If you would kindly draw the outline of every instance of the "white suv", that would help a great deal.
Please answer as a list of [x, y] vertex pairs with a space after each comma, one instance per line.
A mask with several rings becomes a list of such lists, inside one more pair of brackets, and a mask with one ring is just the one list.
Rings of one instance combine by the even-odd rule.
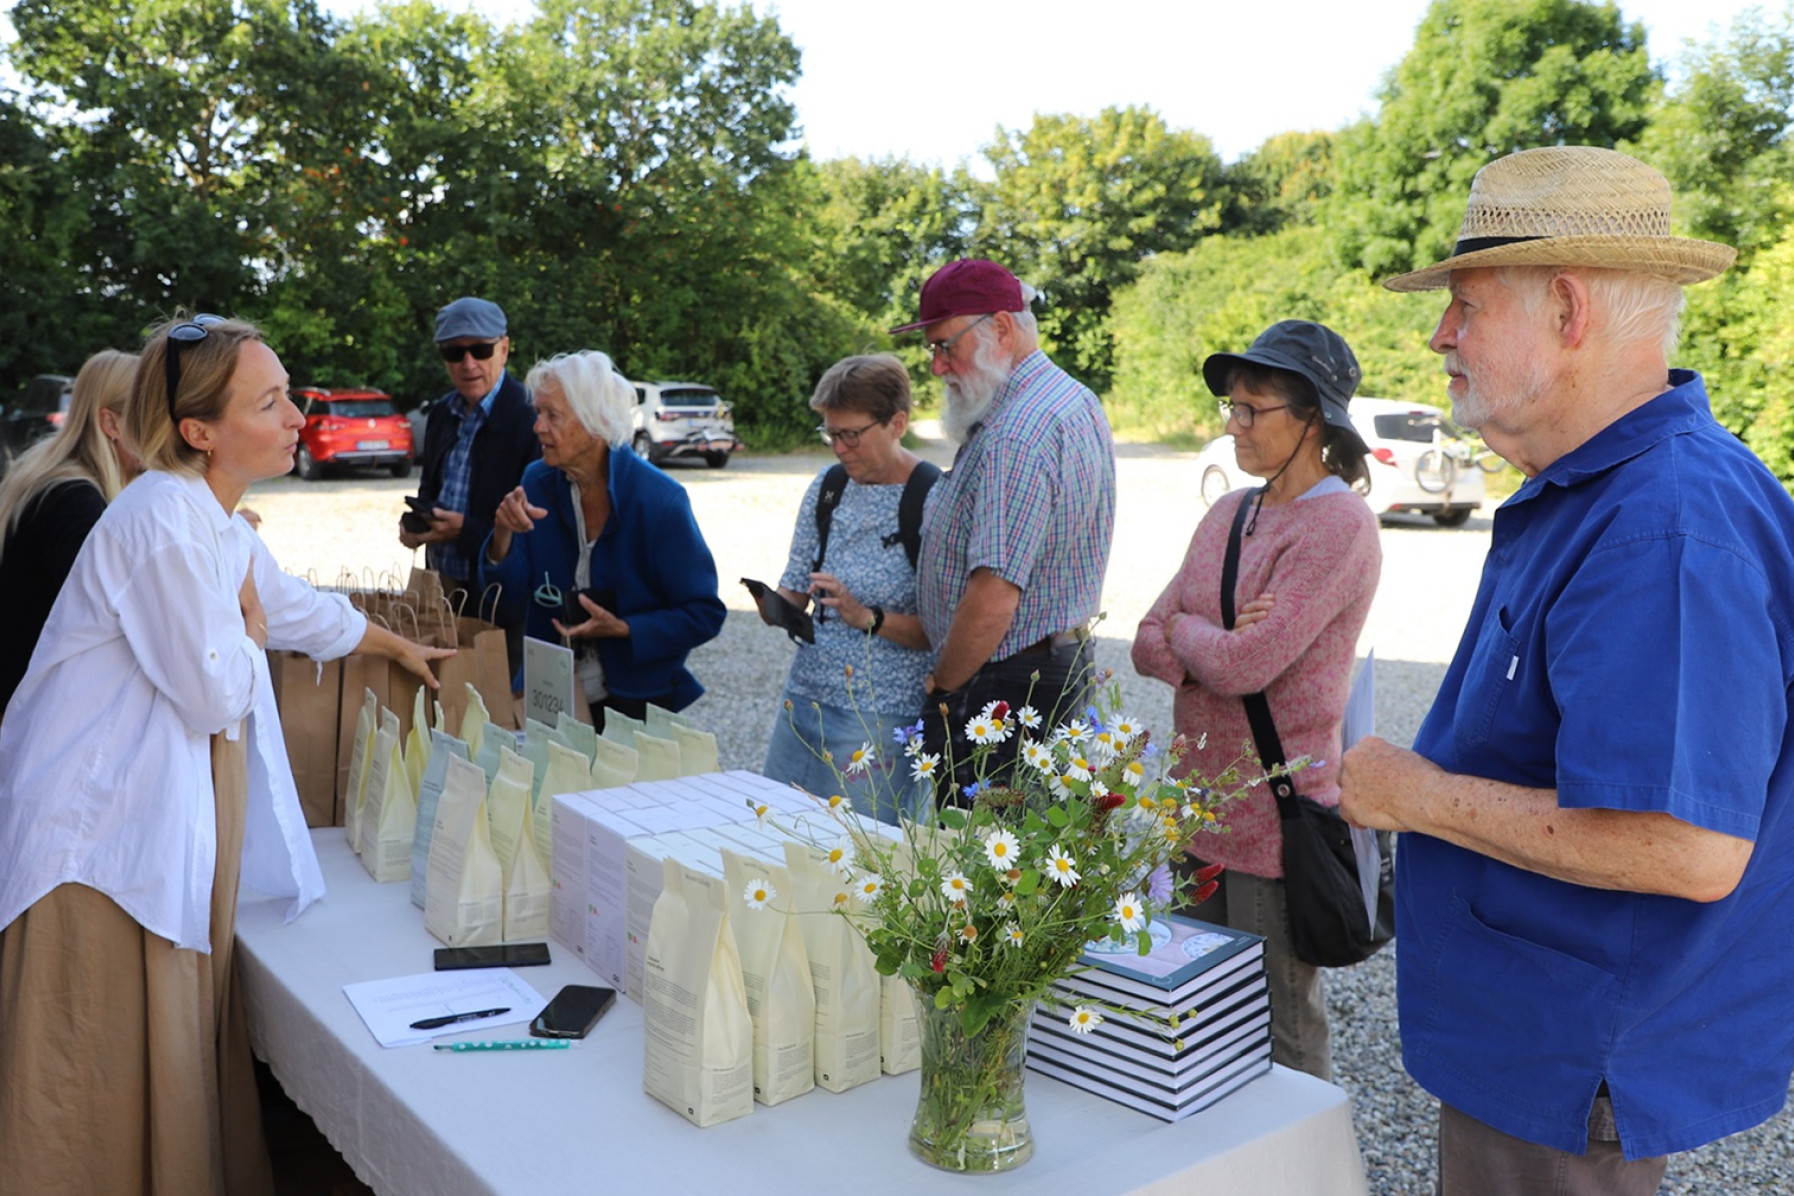
[[[1466, 439], [1441, 410], [1418, 403], [1366, 397], [1352, 398], [1349, 409], [1355, 427], [1371, 452], [1365, 464], [1369, 474], [1368, 502], [1379, 516], [1407, 512], [1427, 515], [1443, 527], [1462, 526], [1484, 504], [1484, 474], [1503, 467], [1502, 460], [1481, 446]], [[1210, 506], [1227, 492], [1257, 481], [1237, 468], [1231, 436], [1222, 435], [1203, 448], [1197, 459], [1203, 505]]]
[[665, 381], [652, 383], [632, 382], [638, 398], [633, 418], [632, 446], [639, 459], [658, 464], [675, 457], [701, 457], [710, 468], [726, 467], [732, 452], [745, 446], [736, 437], [730, 409], [713, 388], [699, 384]]

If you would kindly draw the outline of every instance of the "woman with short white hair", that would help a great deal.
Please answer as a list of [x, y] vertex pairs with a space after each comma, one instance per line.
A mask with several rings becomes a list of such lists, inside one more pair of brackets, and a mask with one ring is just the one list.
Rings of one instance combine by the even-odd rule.
[[696, 523], [683, 487], [634, 455], [629, 446], [635, 392], [603, 352], [589, 350], [552, 357], [536, 365], [526, 378], [537, 414], [535, 431], [544, 451], [498, 508], [481, 560], [481, 584], [500, 586], [499, 620], [520, 619], [532, 638], [565, 642], [576, 652], [576, 676], [600, 728], [607, 708], [641, 719], [648, 703], [679, 711], [700, 697], [704, 689], [684, 666], [689, 651], [719, 634], [726, 612], [718, 597], [714, 560]]

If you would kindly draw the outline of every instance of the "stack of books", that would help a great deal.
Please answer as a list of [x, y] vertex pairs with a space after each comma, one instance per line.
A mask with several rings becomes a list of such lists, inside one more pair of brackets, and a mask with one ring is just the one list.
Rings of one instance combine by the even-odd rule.
[[[1262, 937], [1173, 915], [1154, 919], [1155, 949], [1148, 955], [1111, 953], [1106, 942], [1082, 957], [1089, 970], [1060, 981], [1056, 987], [1061, 1007], [1038, 1006], [1034, 1014], [1028, 1049], [1028, 1067], [1167, 1121], [1178, 1121], [1201, 1110], [1271, 1070], [1270, 1002]], [[1098, 1009], [1105, 1020], [1088, 1034], [1075, 1033], [1067, 1023], [1066, 1011], [1080, 1003]]]

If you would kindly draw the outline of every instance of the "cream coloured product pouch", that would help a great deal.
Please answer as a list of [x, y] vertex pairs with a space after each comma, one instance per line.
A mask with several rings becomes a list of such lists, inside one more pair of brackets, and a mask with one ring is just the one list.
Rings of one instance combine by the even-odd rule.
[[554, 734], [552, 727], [532, 717], [526, 717], [523, 739], [519, 748], [520, 753], [532, 765], [534, 778], [532, 785], [532, 800], [545, 774], [547, 765], [547, 745]]
[[607, 737], [600, 737], [595, 740], [595, 753], [591, 767], [592, 787], [597, 788], [612, 788], [630, 784], [638, 779], [640, 759], [639, 754], [633, 745], [625, 745]]
[[717, 741], [713, 733], [694, 729], [675, 723], [669, 725], [670, 736], [679, 748], [682, 775], [701, 775], [720, 771]]
[[786, 867], [724, 848], [721, 852], [731, 923], [734, 930], [754, 1033], [754, 1098], [769, 1107], [809, 1091], [814, 1087], [815, 996], [801, 929], [788, 914], [791, 883]]
[[644, 720], [639, 720], [613, 709], [607, 709], [604, 713], [604, 726], [600, 736], [628, 746], [633, 746], [635, 732], [647, 730]]
[[588, 759], [575, 748], [551, 740], [545, 745], [546, 766], [531, 805], [534, 842], [543, 865], [552, 873], [552, 816], [553, 798], [561, 794], [583, 792], [591, 788], [590, 764]]
[[637, 781], [672, 780], [682, 775], [679, 745], [673, 741], [637, 731], [633, 740], [638, 754]]
[[416, 826], [411, 853], [411, 901], [420, 910], [425, 907], [430, 845], [436, 821], [437, 809], [446, 778], [448, 760], [452, 758], [468, 759], [466, 745], [440, 728], [429, 731], [432, 745], [429, 759], [418, 788]]
[[[549, 935], [552, 880], [536, 848], [533, 833], [525, 833], [517, 842], [515, 852], [506, 876], [504, 900], [504, 938], [508, 942], [545, 940]], [[533, 811], [525, 809], [525, 823], [533, 823]]]
[[877, 1078], [880, 1073], [880, 986], [872, 955], [855, 928], [837, 911], [851, 901], [847, 882], [809, 845], [789, 840], [784, 847], [792, 883], [792, 914], [800, 924], [813, 983], [816, 1006], [815, 1065], [817, 1085], [838, 1093]]
[[489, 710], [475, 686], [470, 682], [466, 683], [467, 699], [458, 730], [459, 736], [468, 746], [471, 760], [478, 761], [486, 726], [491, 722]]
[[396, 713], [388, 709], [382, 712], [382, 727], [375, 737], [368, 784], [369, 795], [364, 805], [362, 824], [363, 839], [361, 857], [364, 866], [375, 881], [385, 883], [409, 880], [411, 850], [415, 837], [416, 805], [400, 747], [399, 723]]
[[895, 1075], [918, 1069], [921, 1058], [920, 1028], [914, 994], [908, 982], [901, 977], [880, 975], [880, 1037], [881, 1067], [884, 1074]]
[[699, 872], [670, 857], [664, 861], [663, 889], [653, 909], [646, 949], [644, 980], [644, 1090], [696, 1125], [704, 1128], [753, 1112], [753, 1029], [722, 878]]
[[672, 738], [671, 728], [676, 725], [690, 727], [694, 725], [690, 718], [652, 703], [645, 703], [643, 722], [648, 733], [663, 738]]
[[430, 728], [427, 719], [426, 691], [422, 686], [415, 691], [411, 725], [406, 735], [403, 754], [406, 773], [413, 795], [419, 791], [423, 773], [426, 769], [431, 745]]
[[351, 847], [360, 853], [360, 823], [371, 756], [372, 741], [379, 722], [379, 704], [376, 694], [370, 688], [365, 690], [362, 706], [357, 715], [356, 726], [347, 775], [348, 791], [345, 795], [345, 833]]
[[449, 946], [492, 945], [502, 941], [504, 882], [503, 871], [490, 844], [485, 805], [487, 784], [482, 769], [469, 761], [452, 756], [447, 761], [447, 771], [430, 846], [425, 907], [425, 928]]
[[594, 758], [596, 741], [598, 737], [596, 729], [590, 724], [581, 721], [564, 710], [557, 713], [556, 730], [565, 737], [568, 744], [583, 753], [589, 762]]
[[502, 746], [499, 750], [499, 762], [488, 788], [487, 799], [488, 825], [492, 847], [508, 877], [517, 847], [527, 828], [532, 772], [529, 762], [518, 753]]

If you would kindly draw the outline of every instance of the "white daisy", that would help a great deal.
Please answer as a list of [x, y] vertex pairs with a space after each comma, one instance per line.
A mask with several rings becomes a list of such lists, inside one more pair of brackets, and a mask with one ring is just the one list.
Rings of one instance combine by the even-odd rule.
[[965, 726], [966, 737], [974, 743], [987, 744], [999, 742], [1004, 737], [1001, 730], [1001, 724], [994, 720], [982, 717], [973, 717]]
[[1022, 760], [1042, 775], [1051, 775], [1054, 769], [1054, 762], [1051, 752], [1039, 743], [1030, 739], [1024, 739], [1021, 751]]
[[1003, 932], [1005, 940], [1011, 947], [1020, 947], [1023, 943], [1025, 937], [1019, 926], [1012, 922], [1005, 925]]
[[1058, 844], [1054, 844], [1050, 850], [1049, 856], [1043, 862], [1043, 870], [1052, 879], [1056, 881], [1063, 887], [1069, 887], [1077, 883], [1081, 876], [1076, 868], [1074, 858], [1065, 852]]
[[1121, 925], [1123, 930], [1129, 933], [1138, 932], [1145, 924], [1146, 912], [1136, 891], [1128, 891], [1117, 899], [1111, 916]]
[[1090, 761], [1080, 756], [1074, 756], [1066, 763], [1066, 778], [1071, 781], [1086, 781], [1090, 780], [1092, 773]]
[[825, 851], [825, 861], [843, 879], [852, 879], [854, 874], [853, 859], [853, 846], [850, 840], [843, 839]]
[[984, 838], [983, 843], [985, 854], [993, 869], [1002, 872], [1007, 872], [1013, 867], [1018, 854], [1019, 845], [1016, 836], [1007, 828], [997, 828]]
[[765, 908], [769, 902], [777, 896], [776, 891], [765, 878], [754, 878], [744, 887], [743, 898], [749, 908], [757, 910]]
[[1030, 705], [1025, 705], [1016, 711], [1014, 717], [1024, 729], [1037, 730], [1041, 725], [1041, 717], [1038, 711]]
[[934, 754], [918, 752], [912, 760], [912, 778], [919, 781], [933, 781], [936, 777], [940, 759], [939, 754]]
[[1069, 1028], [1075, 1033], [1086, 1036], [1103, 1023], [1104, 1019], [1101, 1013], [1087, 1006], [1080, 1005], [1074, 1008], [1068, 1019]]
[[1145, 729], [1144, 724], [1137, 718], [1130, 714], [1122, 714], [1112, 721], [1111, 729], [1119, 743], [1124, 746], [1130, 743], [1140, 735]]
[[1081, 743], [1088, 739], [1092, 733], [1090, 724], [1086, 720], [1074, 718], [1065, 723], [1056, 733], [1066, 741], [1074, 743]]
[[862, 903], [869, 903], [873, 901], [882, 889], [882, 878], [876, 874], [861, 874], [855, 881], [854, 895]]
[[962, 902], [970, 896], [973, 890], [971, 882], [962, 874], [956, 872], [948, 875], [941, 882], [940, 888], [943, 895], [951, 901]]
[[844, 771], [848, 775], [858, 775], [867, 772], [876, 758], [876, 750], [871, 742], [864, 742], [862, 746], [851, 753]]

